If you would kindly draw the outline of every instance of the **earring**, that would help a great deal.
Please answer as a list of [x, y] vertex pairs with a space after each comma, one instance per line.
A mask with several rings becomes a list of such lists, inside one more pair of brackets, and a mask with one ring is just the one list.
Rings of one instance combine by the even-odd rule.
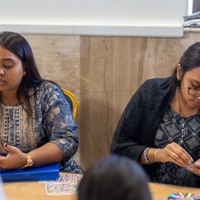
[[24, 72], [23, 75], [24, 77], [26, 74], [26, 72]]

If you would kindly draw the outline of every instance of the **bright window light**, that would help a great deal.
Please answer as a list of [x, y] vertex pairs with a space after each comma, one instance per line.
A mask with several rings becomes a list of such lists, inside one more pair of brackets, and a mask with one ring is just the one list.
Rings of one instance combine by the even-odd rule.
[[193, 0], [188, 0], [188, 15], [191, 15], [193, 12]]

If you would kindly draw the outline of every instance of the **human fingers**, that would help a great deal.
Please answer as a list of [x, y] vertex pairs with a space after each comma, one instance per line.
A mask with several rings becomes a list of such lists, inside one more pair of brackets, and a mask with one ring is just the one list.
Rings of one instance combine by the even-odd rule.
[[192, 173], [197, 175], [200, 176], [200, 160], [198, 160], [194, 162], [191, 166], [187, 168], [188, 170], [188, 171], [192, 172]]
[[0, 155], [4, 155], [3, 156], [7, 155], [7, 151], [5, 150], [3, 146], [4, 144], [1, 140], [0, 147]]
[[3, 153], [4, 152], [7, 154], [9, 151], [8, 144], [7, 143], [3, 143], [2, 145], [3, 149]]
[[11, 154], [16, 153], [19, 151], [20, 151], [17, 147], [10, 145], [6, 143], [5, 144], [4, 142], [3, 147], [6, 152]]
[[187, 169], [187, 170], [196, 175], [200, 176], [200, 169], [195, 167], [190, 167], [188, 168]]
[[26, 161], [26, 157], [24, 153], [19, 149], [17, 147], [6, 144], [3, 144], [4, 149], [9, 153], [5, 156], [5, 159], [1, 159], [0, 162], [0, 167], [6, 169], [13, 169], [22, 167]]
[[176, 164], [180, 165], [176, 159], [173, 159], [177, 156], [176, 153], [167, 146], [159, 150], [156, 155], [157, 160], [158, 160], [163, 163], [169, 162], [173, 162], [174, 163], [176, 161], [177, 162]]
[[193, 161], [192, 157], [179, 145], [178, 144], [173, 142], [173, 143], [168, 144], [165, 148], [165, 149], [167, 156], [167, 160], [168, 158], [167, 162], [172, 162], [182, 167], [187, 167], [191, 165]]
[[172, 153], [172, 158], [176, 161], [174, 162], [178, 162], [179, 164], [179, 166], [187, 168], [190, 167], [191, 163], [192, 165], [193, 160], [189, 154], [188, 156], [188, 154], [184, 149], [180, 149], [178, 148], [174, 151], [177, 153]]

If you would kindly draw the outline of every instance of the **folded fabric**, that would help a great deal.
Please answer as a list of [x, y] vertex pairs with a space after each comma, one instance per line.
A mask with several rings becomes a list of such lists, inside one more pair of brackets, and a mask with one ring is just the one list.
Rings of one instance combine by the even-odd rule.
[[185, 21], [197, 19], [200, 19], [200, 11], [198, 12], [196, 12], [190, 15], [185, 16], [183, 17]]
[[200, 19], [192, 19], [194, 20], [189, 20], [184, 22], [184, 25], [183, 23], [184, 28], [199, 28], [200, 26]]

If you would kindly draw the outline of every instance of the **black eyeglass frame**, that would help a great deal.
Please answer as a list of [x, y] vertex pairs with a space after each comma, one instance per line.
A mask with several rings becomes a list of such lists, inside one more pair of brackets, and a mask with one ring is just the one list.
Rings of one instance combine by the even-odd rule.
[[200, 97], [200, 91], [196, 93], [192, 94], [190, 93], [191, 89], [195, 89], [191, 87], [188, 87], [188, 95], [195, 97]]

